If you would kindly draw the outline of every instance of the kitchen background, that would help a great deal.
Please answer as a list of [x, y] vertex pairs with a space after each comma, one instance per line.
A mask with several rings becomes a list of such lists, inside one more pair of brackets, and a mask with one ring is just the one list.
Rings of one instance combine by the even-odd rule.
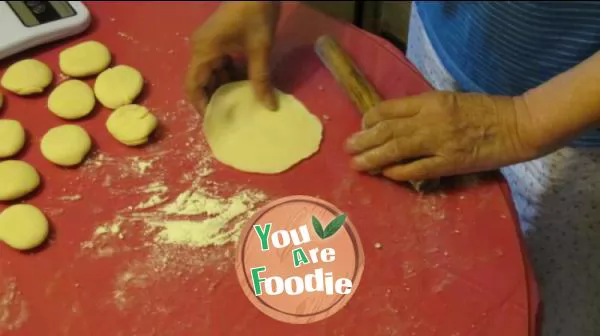
[[408, 26], [410, 15], [411, 1], [302, 1], [306, 4], [327, 14], [340, 20], [354, 24], [364, 29], [381, 36], [387, 39], [404, 52], [408, 33]]

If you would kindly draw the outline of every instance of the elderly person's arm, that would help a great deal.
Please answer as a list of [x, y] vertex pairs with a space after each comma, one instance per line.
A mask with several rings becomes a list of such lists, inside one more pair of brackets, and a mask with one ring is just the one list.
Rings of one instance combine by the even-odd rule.
[[537, 158], [557, 149], [583, 132], [600, 124], [600, 53], [596, 53], [586, 61], [518, 97], [506, 97], [467, 93], [432, 92], [407, 98], [385, 101], [364, 116], [364, 122], [367, 128], [348, 139], [347, 150], [353, 155], [352, 166], [361, 172], [382, 169], [383, 175], [398, 181], [416, 180], [496, 169], [504, 166]]
[[540, 86], [525, 93], [522, 98], [526, 105], [530, 119], [529, 123], [535, 126], [533, 130], [534, 134], [531, 145], [535, 147], [539, 152], [544, 153], [552, 150], [564, 143], [571, 140], [583, 131], [588, 129], [600, 127], [600, 51], [572, 69], [563, 73]]

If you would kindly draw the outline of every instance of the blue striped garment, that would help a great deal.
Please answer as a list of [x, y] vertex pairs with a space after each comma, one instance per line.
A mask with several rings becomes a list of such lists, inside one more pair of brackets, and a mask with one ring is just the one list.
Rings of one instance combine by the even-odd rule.
[[[464, 91], [503, 95], [518, 95], [544, 82], [576, 65], [600, 50], [600, 1], [562, 1], [558, 2], [542, 1], [487, 1], [476, 2], [470, 1], [415, 1], [416, 8], [423, 22], [427, 34], [442, 63]], [[596, 130], [583, 135], [575, 142], [575, 146], [600, 146], [600, 130]]]

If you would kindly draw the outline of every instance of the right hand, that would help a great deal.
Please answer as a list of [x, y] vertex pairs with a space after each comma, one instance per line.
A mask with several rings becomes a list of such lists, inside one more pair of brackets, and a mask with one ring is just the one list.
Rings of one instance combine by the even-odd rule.
[[229, 2], [222, 4], [218, 10], [201, 26], [194, 32], [191, 38], [192, 50], [192, 59], [186, 77], [186, 92], [191, 102], [198, 111], [203, 111], [207, 105], [209, 92], [230, 79], [231, 57], [241, 54], [247, 58], [248, 75], [258, 99], [267, 107], [273, 110], [277, 108], [276, 101], [270, 81], [269, 60], [273, 42], [275, 30], [279, 15], [279, 2], [268, 2]]

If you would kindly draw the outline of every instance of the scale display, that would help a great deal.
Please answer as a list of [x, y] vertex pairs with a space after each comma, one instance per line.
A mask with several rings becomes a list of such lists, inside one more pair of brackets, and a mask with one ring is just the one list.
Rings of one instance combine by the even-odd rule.
[[91, 22], [91, 16], [86, 6], [81, 1], [0, 1], [0, 60], [31, 48], [71, 36], [85, 31]]
[[72, 6], [71, 7], [67, 1], [6, 1], [12, 10], [26, 27], [32, 27], [51, 22], [76, 15], [76, 13]]

